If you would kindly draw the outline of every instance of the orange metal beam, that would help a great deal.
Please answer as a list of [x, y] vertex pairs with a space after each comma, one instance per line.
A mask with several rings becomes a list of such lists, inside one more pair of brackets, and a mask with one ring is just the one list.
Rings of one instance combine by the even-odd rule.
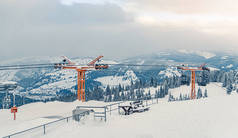
[[196, 99], [196, 91], [195, 87], [196, 83], [196, 71], [202, 71], [203, 69], [201, 68], [205, 65], [203, 65], [197, 68], [182, 67], [181, 67], [178, 69], [186, 70], [191, 72], [191, 92], [190, 99]]
[[195, 99], [196, 97], [195, 83], [196, 78], [195, 80], [195, 78], [196, 74], [195, 76], [195, 71], [191, 71], [191, 82], [192, 82], [191, 86], [192, 84], [191, 89], [191, 99]]
[[86, 98], [85, 93], [85, 77], [86, 71], [93, 69], [97, 69], [95, 70], [102, 69], [107, 69], [108, 67], [108, 65], [103, 64], [102, 66], [101, 64], [96, 66], [95, 67], [95, 62], [102, 58], [104, 56], [100, 56], [98, 57], [89, 63], [88, 66], [86, 66], [82, 67], [77, 65], [73, 63], [66, 57], [64, 57], [65, 59], [72, 63], [70, 64], [72, 65], [66, 66], [58, 65], [63, 67], [61, 68], [64, 69], [72, 69], [76, 70], [78, 74], [77, 75], [77, 85], [78, 83], [77, 90], [77, 96], [78, 100], [82, 100], [82, 102], [84, 102]]
[[77, 69], [78, 75], [78, 80], [77, 78], [78, 86], [77, 92], [78, 98], [78, 100], [82, 100], [82, 102], [85, 102], [85, 74], [86, 70]]
[[100, 56], [98, 57], [92, 61], [87, 65], [92, 66], [95, 64], [96, 60], [97, 61], [103, 57], [104, 56]]

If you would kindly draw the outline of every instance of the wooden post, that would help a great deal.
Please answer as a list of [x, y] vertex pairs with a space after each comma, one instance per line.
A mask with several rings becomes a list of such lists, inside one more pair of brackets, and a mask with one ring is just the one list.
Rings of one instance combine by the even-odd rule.
[[16, 112], [14, 112], [14, 120], [16, 120]]

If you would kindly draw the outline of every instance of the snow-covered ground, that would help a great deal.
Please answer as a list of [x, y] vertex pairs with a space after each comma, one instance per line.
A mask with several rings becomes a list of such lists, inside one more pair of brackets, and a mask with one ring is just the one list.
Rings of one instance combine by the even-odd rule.
[[[205, 89], [207, 89], [209, 99], [211, 97], [224, 96], [226, 95], [226, 91], [225, 88], [223, 88], [221, 83], [211, 83], [206, 86], [198, 86], [196, 83], [196, 93], [200, 87], [201, 88], [203, 95], [205, 91]], [[182, 86], [181, 87], [169, 90], [169, 91], [174, 97], [175, 98], [179, 98], [181, 92], [182, 96], [183, 95], [187, 94], [190, 95], [191, 89], [191, 87], [189, 86], [184, 85]]]
[[7, 109], [0, 110], [0, 137], [20, 131], [50, 122], [60, 119], [64, 117], [71, 116], [72, 114], [72, 110], [76, 108], [76, 106], [83, 105], [91, 105], [96, 106], [100, 105], [102, 106], [108, 104], [103, 102], [93, 101], [83, 103], [79, 101], [74, 101], [76, 102], [55, 102], [41, 103], [43, 102], [27, 104], [18, 108], [18, 112], [16, 114], [16, 118], [17, 118], [14, 122], [13, 118], [13, 114], [10, 113], [10, 109], [6, 110]]
[[108, 123], [98, 123], [92, 122], [80, 125], [77, 123], [72, 123], [60, 126], [56, 131], [50, 132], [41, 138], [47, 137], [56, 138], [70, 137], [105, 138], [237, 138], [238, 136], [237, 128], [238, 120], [237, 116], [238, 114], [237, 106], [238, 104], [238, 95], [233, 96], [218, 97], [212, 98], [202, 99], [194, 101], [174, 102], [169, 103], [163, 102], [152, 106], [150, 111], [142, 113], [135, 114], [128, 116], [114, 116], [110, 117]]
[[[168, 98], [160, 99], [159, 103], [152, 105], [150, 111], [142, 113], [138, 113], [127, 116], [118, 115], [116, 111], [110, 116], [109, 114], [107, 123], [92, 120], [90, 116], [83, 121], [85, 123], [78, 123], [71, 121], [68, 123], [59, 124], [53, 127], [53, 129], [48, 130], [44, 136], [41, 128], [39, 135], [34, 136], [34, 138], [63, 138], [67, 137], [108, 138], [182, 138], [238, 138], [238, 133], [237, 129], [238, 125], [238, 109], [237, 111], [238, 103], [238, 95], [234, 92], [230, 95], [225, 95], [226, 91], [219, 86], [222, 84], [216, 83], [211, 83], [206, 88], [208, 91], [208, 98], [195, 100], [171, 102], [167, 102]], [[77, 101], [70, 103], [55, 102], [43, 103], [36, 103], [25, 105], [19, 108], [19, 113], [17, 113], [17, 120], [13, 121], [9, 110], [0, 110], [0, 137], [15, 132], [36, 126], [47, 122], [52, 121], [64, 116], [69, 116], [74, 108], [78, 105], [82, 105], [82, 103]], [[190, 87], [186, 86], [170, 90], [170, 92], [174, 95], [183, 91], [190, 92]], [[91, 101], [83, 104], [92, 105], [104, 105], [105, 103], [101, 102]], [[205, 87], [201, 87], [201, 89], [205, 89]], [[22, 136], [22, 137], [26, 138], [26, 136]]]

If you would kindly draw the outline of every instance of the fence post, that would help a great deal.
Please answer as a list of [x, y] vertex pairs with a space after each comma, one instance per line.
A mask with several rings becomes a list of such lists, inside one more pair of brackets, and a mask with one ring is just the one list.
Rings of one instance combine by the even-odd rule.
[[45, 136], [45, 125], [43, 125], [44, 133]]
[[157, 98], [157, 105], [158, 103], [158, 96]]
[[113, 105], [110, 105], [110, 116], [111, 114], [111, 106]]
[[106, 108], [108, 107], [104, 106], [104, 110], [105, 118], [105, 123], [107, 119], [106, 114]]
[[146, 96], [146, 106], [148, 106], [147, 100], [148, 101]]
[[120, 114], [120, 107], [119, 109], [120, 103], [118, 103], [118, 114]]
[[67, 120], [67, 124], [68, 122], [68, 117], [66, 118]]
[[80, 114], [78, 114], [78, 122], [80, 122]]

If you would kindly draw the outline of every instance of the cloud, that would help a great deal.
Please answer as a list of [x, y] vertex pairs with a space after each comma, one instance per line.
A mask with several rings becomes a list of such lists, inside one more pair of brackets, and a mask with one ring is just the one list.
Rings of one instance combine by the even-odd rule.
[[120, 4], [121, 0], [61, 0], [62, 4], [68, 5], [72, 5], [76, 3], [87, 4], [99, 5], [112, 4]]
[[[225, 18], [221, 20], [219, 15], [213, 21], [209, 15], [205, 16], [186, 14], [170, 8], [170, 13], [164, 12], [167, 10], [162, 8], [162, 0], [158, 8], [161, 10], [152, 9], [155, 11], [149, 10], [154, 4], [149, 4], [142, 0], [135, 1], [119, 0], [111, 2], [105, 0], [101, 3], [98, 1], [84, 1], [70, 2], [66, 3], [58, 0], [10, 0], [0, 0], [0, 16], [1, 20], [0, 25], [0, 53], [1, 59], [28, 56], [45, 56], [49, 55], [56, 56], [65, 55], [73, 57], [78, 56], [91, 56], [104, 55], [108, 57], [124, 58], [125, 57], [151, 53], [167, 49], [187, 49], [210, 50], [218, 49], [222, 50], [235, 49], [232, 51], [238, 51], [236, 47], [238, 43], [234, 36], [218, 35], [214, 32], [218, 30], [217, 27], [224, 30], [228, 28], [233, 31], [236, 26], [236, 20], [232, 20], [234, 26], [229, 25], [228, 19], [234, 16], [222, 16]], [[213, 24], [218, 20], [224, 23], [219, 26]], [[156, 5], [157, 1], [148, 0]], [[170, 7], [170, 4], [164, 4], [165, 6]], [[211, 31], [214, 33], [206, 33]], [[209, 22], [206, 20], [212, 20]]]
[[129, 5], [131, 5], [137, 7], [133, 9], [152, 11], [158, 11], [169, 12], [173, 12], [181, 14], [219, 14], [232, 15], [236, 15], [236, 14], [238, 11], [237, 7], [238, 1], [234, 0], [199, 0], [195, 1], [187, 0], [174, 0], [170, 1], [160, 0], [128, 0], [128, 2], [134, 3]]

